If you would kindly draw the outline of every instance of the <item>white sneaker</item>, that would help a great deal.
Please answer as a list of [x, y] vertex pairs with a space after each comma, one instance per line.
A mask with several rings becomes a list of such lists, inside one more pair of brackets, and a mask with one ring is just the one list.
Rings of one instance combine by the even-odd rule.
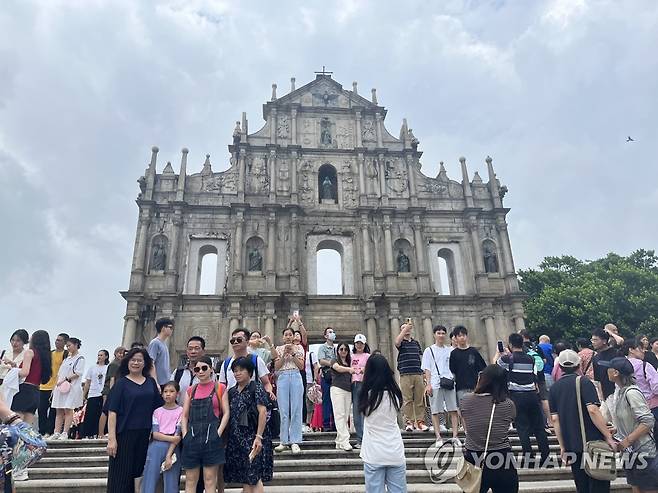
[[274, 448], [275, 453], [276, 452], [279, 453], [283, 452], [288, 449], [288, 445], [284, 444], [281, 444]]
[[436, 448], [440, 448], [444, 443], [442, 438], [440, 437], [438, 437], [435, 442], [435, 446]]
[[296, 455], [301, 453], [301, 450], [298, 444], [294, 443], [291, 447], [292, 454]]
[[448, 430], [446, 426], [441, 424], [439, 430], [440, 428], [440, 432], [448, 432]]
[[59, 433], [54, 433], [48, 438], [51, 440], [58, 440], [60, 435]]
[[24, 481], [28, 480], [28, 470], [26, 469], [22, 469], [20, 470], [13, 470], [12, 472], [13, 480], [16, 481]]
[[347, 443], [347, 444], [341, 446], [340, 449], [344, 451], [349, 451], [353, 450], [353, 446], [352, 448], [351, 444]]
[[57, 440], [62, 440], [60, 441], [68, 440], [68, 435], [63, 433], [58, 436]]
[[458, 437], [455, 437], [451, 439], [451, 441], [456, 448], [460, 448], [463, 447], [463, 443], [461, 441]]
[[410, 432], [412, 432], [414, 429], [414, 427], [412, 423], [410, 422], [408, 422], [405, 427], [405, 431]]

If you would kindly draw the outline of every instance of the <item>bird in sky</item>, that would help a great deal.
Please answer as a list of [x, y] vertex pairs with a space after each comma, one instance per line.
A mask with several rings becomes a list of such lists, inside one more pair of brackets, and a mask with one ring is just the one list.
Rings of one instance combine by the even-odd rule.
[[627, 136], [627, 138], [626, 142], [632, 142], [636, 141], [630, 136]]

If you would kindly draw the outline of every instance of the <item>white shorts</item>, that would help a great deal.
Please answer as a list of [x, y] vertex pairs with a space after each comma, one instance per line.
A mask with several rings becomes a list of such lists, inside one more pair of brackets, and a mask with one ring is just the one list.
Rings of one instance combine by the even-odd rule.
[[450, 390], [441, 388], [432, 388], [432, 395], [429, 397], [431, 413], [436, 414], [442, 413], [446, 411], [457, 411], [458, 407], [457, 405], [456, 392], [454, 389]]

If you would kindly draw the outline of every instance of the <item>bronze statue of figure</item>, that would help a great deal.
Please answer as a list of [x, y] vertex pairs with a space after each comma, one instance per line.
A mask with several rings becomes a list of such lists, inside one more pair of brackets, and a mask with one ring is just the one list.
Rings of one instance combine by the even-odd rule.
[[262, 257], [258, 249], [255, 247], [248, 253], [248, 270], [251, 272], [258, 271], [262, 271]]
[[411, 272], [410, 261], [408, 256], [404, 254], [403, 250], [400, 248], [397, 258], [397, 268], [398, 272], [406, 273]]
[[166, 253], [165, 246], [160, 242], [156, 242], [153, 247], [152, 257], [150, 267], [150, 271], [164, 271], [166, 266]]
[[333, 189], [333, 184], [331, 179], [329, 176], [325, 176], [322, 184], [321, 191], [321, 200], [335, 200]]
[[498, 272], [498, 264], [497, 255], [494, 248], [490, 244], [485, 244], [484, 249], [484, 254], [483, 254], [486, 273], [494, 273]]

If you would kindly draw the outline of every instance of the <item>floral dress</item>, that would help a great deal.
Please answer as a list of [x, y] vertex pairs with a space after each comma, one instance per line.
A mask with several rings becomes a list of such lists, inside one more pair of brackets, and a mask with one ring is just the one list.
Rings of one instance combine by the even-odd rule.
[[249, 457], [257, 429], [257, 404], [263, 405], [267, 407], [269, 403], [269, 397], [260, 382], [252, 382], [240, 392], [237, 386], [232, 387], [229, 391], [230, 416], [228, 428], [228, 439], [226, 451], [226, 463], [224, 467], [224, 476], [225, 482], [242, 484], [255, 485], [261, 480], [267, 482], [272, 480], [273, 472], [273, 451], [271, 439], [267, 425], [263, 434], [262, 450], [250, 464]]
[[22, 422], [8, 426], [4, 425], [0, 425], [0, 492], [5, 493], [12, 493], [11, 471], [25, 469], [36, 462], [42, 457], [46, 450], [46, 443], [43, 439], [35, 430], [25, 423]]

